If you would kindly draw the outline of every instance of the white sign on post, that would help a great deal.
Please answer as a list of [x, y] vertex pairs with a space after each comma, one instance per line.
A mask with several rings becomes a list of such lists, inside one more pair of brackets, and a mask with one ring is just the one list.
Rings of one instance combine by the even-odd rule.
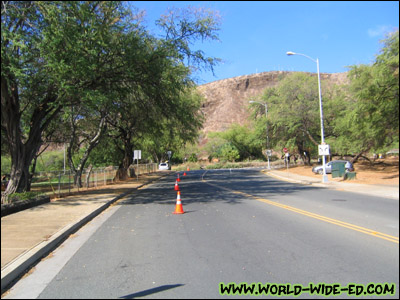
[[139, 168], [138, 165], [138, 160], [141, 159], [141, 150], [134, 150], [134, 161], [136, 158], [137, 162], [137, 171], [136, 169], [137, 181], [138, 179]]
[[134, 150], [134, 161], [136, 159], [137, 160], [141, 159], [141, 150]]
[[325, 144], [323, 145], [319, 145], [318, 148], [320, 157], [321, 156], [329, 156], [330, 154], [330, 150], [329, 145]]

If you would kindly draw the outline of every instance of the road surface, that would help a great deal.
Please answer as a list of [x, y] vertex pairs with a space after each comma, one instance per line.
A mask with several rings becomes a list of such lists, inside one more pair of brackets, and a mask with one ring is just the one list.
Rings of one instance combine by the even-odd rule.
[[[370, 284], [387, 283], [396, 294], [392, 298], [398, 298], [399, 270], [399, 201], [392, 199], [380, 198], [285, 182], [269, 177], [254, 169], [236, 170], [189, 171], [179, 184], [184, 214], [178, 215], [174, 214], [177, 196], [174, 190], [176, 175], [172, 174], [151, 185], [125, 197], [83, 228], [38, 265], [29, 275], [14, 286], [7, 298], [165, 298], [254, 298], [258, 290], [253, 290], [253, 295], [240, 296], [220, 295], [221, 284], [260, 283], [266, 287], [268, 283], [276, 287], [268, 297], [277, 298], [278, 285], [304, 285], [323, 283], [346, 287], [350, 282], [365, 288]], [[299, 298], [326, 298], [321, 295], [310, 295], [305, 291]], [[364, 288], [361, 296], [370, 297]], [[338, 297], [347, 298], [347, 294], [343, 293]]]

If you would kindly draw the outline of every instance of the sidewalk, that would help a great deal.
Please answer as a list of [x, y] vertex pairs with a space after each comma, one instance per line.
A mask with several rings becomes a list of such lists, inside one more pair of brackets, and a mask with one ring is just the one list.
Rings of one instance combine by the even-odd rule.
[[139, 181], [135, 178], [116, 184], [101, 187], [97, 189], [92, 189], [73, 195], [69, 196], [16, 213], [1, 218], [1, 289], [3, 293], [5, 289], [12, 281], [21, 276], [32, 265], [45, 255], [53, 250], [63, 241], [82, 226], [98, 215], [113, 203], [119, 199], [129, 194], [135, 190], [160, 178], [171, 172], [157, 172], [155, 173], [139, 175]]
[[390, 198], [399, 200], [399, 185], [382, 185], [360, 184], [352, 183], [350, 179], [350, 181], [336, 181], [331, 179], [326, 183], [322, 183], [321, 179], [316, 177], [306, 176], [295, 174], [287, 171], [271, 170], [263, 170], [264, 173], [279, 179], [302, 184], [310, 185], [327, 188], [351, 192], [371, 195], [375, 196], [380, 197]]

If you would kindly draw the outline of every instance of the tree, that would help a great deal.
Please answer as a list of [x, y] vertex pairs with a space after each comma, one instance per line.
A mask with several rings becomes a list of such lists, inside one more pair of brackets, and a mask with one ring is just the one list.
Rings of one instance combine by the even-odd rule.
[[[107, 118], [107, 121], [111, 128], [107, 135], [113, 138], [115, 147], [120, 154], [118, 156], [122, 158], [119, 163], [119, 169], [117, 173], [117, 178], [120, 180], [125, 180], [128, 176], [128, 167], [133, 163], [134, 139], [140, 137], [150, 128], [155, 125], [151, 120], [155, 120], [154, 110], [152, 109], [149, 98], [140, 96], [138, 93], [125, 96], [127, 97], [118, 99], [118, 105], [114, 106]], [[130, 175], [135, 176], [135, 174]]]
[[229, 143], [225, 143], [221, 148], [219, 152], [219, 156], [222, 160], [227, 161], [233, 162], [240, 158], [239, 150], [233, 145]]
[[[265, 135], [260, 138], [257, 131], [251, 129], [247, 126], [242, 126], [238, 124], [233, 124], [230, 128], [223, 132], [216, 134], [225, 140], [229, 145], [233, 146], [233, 149], [237, 150], [239, 154], [241, 160], [243, 160], [252, 157], [262, 157], [262, 145], [266, 143], [264, 143], [265, 139], [264, 140]], [[263, 133], [265, 134], [265, 129]]]
[[213, 73], [214, 67], [222, 60], [218, 58], [206, 57], [202, 50], [193, 50], [191, 46], [198, 40], [204, 41], [209, 40], [219, 40], [218, 34], [220, 23], [220, 18], [218, 12], [203, 8], [188, 7], [181, 9], [169, 9], [168, 12], [155, 22], [157, 25], [164, 30], [165, 34], [164, 41], [164, 46], [168, 48], [172, 56], [189, 66], [194, 70], [211, 70]]
[[43, 135], [50, 125], [62, 111], [64, 106], [81, 103], [83, 95], [100, 87], [111, 87], [114, 80], [127, 66], [113, 63], [123, 60], [116, 58], [124, 55], [123, 50], [115, 46], [124, 38], [123, 33], [133, 26], [126, 22], [128, 15], [119, 2], [102, 2], [98, 1], [82, 2], [57, 2], [3, 1], [1, 18], [2, 22], [1, 39], [2, 55], [1, 88], [1, 127], [10, 151], [12, 161], [11, 178], [5, 194], [29, 190], [30, 186], [29, 166], [41, 146]]
[[[40, 42], [39, 32], [42, 28], [41, 15], [37, 13], [38, 7], [30, 2], [3, 2], [1, 7], [2, 11], [1, 18], [2, 22], [1, 33], [2, 64], [1, 73], [1, 127], [10, 151], [12, 161], [10, 179], [7, 189], [6, 194], [29, 189], [29, 165], [39, 149], [41, 142], [41, 134], [49, 124], [52, 119], [61, 109], [53, 104], [57, 99], [50, 82], [49, 89], [44, 88], [45, 82], [43, 72], [40, 72], [44, 62], [39, 59], [39, 50], [37, 46]], [[33, 95], [32, 86], [39, 86], [34, 93], [36, 100], [30, 99]]]
[[[176, 65], [173, 60], [168, 57], [168, 53], [163, 49], [157, 49], [151, 48], [149, 52], [147, 47], [143, 51], [141, 59], [145, 62], [138, 71], [138, 80], [130, 85], [131, 91], [128, 95], [124, 95], [114, 98], [117, 104], [111, 109], [111, 113], [107, 119], [112, 128], [109, 134], [113, 136], [116, 142], [117, 147], [123, 154], [123, 158], [119, 166], [118, 178], [122, 180], [127, 178], [128, 174], [127, 171], [133, 160], [134, 142], [143, 137], [150, 136], [156, 132], [165, 132], [164, 127], [167, 130], [178, 130], [177, 124], [184, 124], [188, 121], [187, 114], [194, 116], [197, 112], [192, 110], [189, 104], [184, 100], [185, 90], [189, 86], [186, 81], [187, 69], [180, 65]], [[186, 128], [191, 128], [190, 124], [186, 124]], [[181, 132], [187, 132], [183, 128]]]
[[174, 110], [176, 112], [160, 117], [159, 115], [159, 126], [154, 128], [152, 131], [144, 135], [145, 139], [145, 143], [137, 142], [152, 155], [153, 159], [158, 162], [167, 159], [167, 151], [173, 151], [172, 160], [178, 161], [183, 160], [183, 158], [187, 149], [187, 145], [194, 142], [198, 136], [198, 132], [202, 125], [204, 119], [200, 112], [201, 103], [203, 98], [194, 88], [189, 88], [181, 95], [180, 100]]
[[[81, 178], [84, 167], [93, 149], [97, 146], [106, 130], [106, 117], [107, 113], [103, 110], [96, 112], [94, 112], [84, 108], [74, 113], [73, 108], [69, 116], [71, 133], [70, 132], [67, 151], [68, 163], [74, 176], [74, 185], [80, 188], [82, 184]], [[77, 163], [75, 165], [73, 158], [73, 153], [80, 153], [82, 149], [82, 154], [78, 159]]]
[[[277, 147], [282, 148], [286, 147], [297, 151], [303, 160], [304, 164], [309, 162], [304, 155], [305, 151], [310, 152], [309, 149], [318, 146], [320, 138], [320, 124], [318, 98], [318, 83], [316, 78], [305, 73], [292, 73], [284, 78], [276, 88], [270, 88], [266, 89], [261, 99], [268, 104], [269, 113], [268, 115], [270, 139], [271, 145]], [[330, 126], [324, 126], [328, 129]], [[326, 131], [329, 135], [329, 130]]]
[[356, 155], [353, 159], [354, 163], [360, 156], [372, 150], [377, 150], [383, 147], [389, 147], [394, 144], [398, 144], [399, 136], [399, 30], [390, 34], [383, 40], [383, 46], [373, 65], [359, 65], [350, 67], [349, 76], [351, 80], [347, 102], [345, 107], [346, 113], [339, 118], [336, 123], [337, 129], [342, 132], [341, 143], [347, 143]]
[[208, 159], [210, 162], [215, 158], [219, 158], [220, 150], [227, 142], [226, 140], [222, 138], [220, 133], [215, 133], [211, 132], [208, 136], [208, 140], [204, 148], [208, 155]]
[[[190, 89], [194, 88], [194, 82], [190, 76], [192, 68], [212, 68], [217, 63], [218, 59], [207, 57], [199, 50], [192, 50], [190, 45], [198, 39], [217, 39], [216, 32], [218, 30], [216, 17], [212, 12], [201, 9], [172, 10], [166, 15], [161, 17], [156, 23], [165, 30], [165, 37], [157, 39], [153, 37], [143, 35], [143, 47], [139, 47], [136, 53], [139, 58], [131, 63], [143, 62], [137, 66], [138, 80], [129, 85], [132, 92], [128, 97], [132, 100], [127, 103], [121, 98], [126, 105], [117, 106], [116, 114], [109, 118], [109, 122], [115, 129], [114, 136], [122, 146], [120, 150], [124, 153], [122, 161], [119, 166], [118, 176], [121, 180], [127, 177], [127, 170], [132, 161], [133, 141], [139, 137], [156, 136], [155, 130], [172, 138], [168, 141], [189, 140], [193, 138], [194, 134], [200, 127], [201, 118], [198, 114], [199, 107], [196, 101], [188, 103], [187, 96], [191, 94]], [[164, 147], [172, 146], [168, 144], [158, 148], [165, 154]], [[174, 139], [178, 135], [180, 139]]]

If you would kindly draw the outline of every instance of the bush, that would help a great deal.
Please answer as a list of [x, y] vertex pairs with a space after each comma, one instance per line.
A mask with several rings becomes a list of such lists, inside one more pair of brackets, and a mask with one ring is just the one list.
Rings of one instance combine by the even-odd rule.
[[221, 159], [225, 161], [229, 161], [233, 162], [240, 158], [240, 155], [238, 150], [235, 146], [228, 143], [224, 145], [223, 146], [220, 150], [220, 154], [219, 155]]
[[20, 201], [24, 201], [29, 200], [35, 198], [41, 194], [37, 192], [35, 192], [29, 191], [31, 192], [16, 193], [9, 195], [9, 201], [11, 202]]
[[194, 163], [198, 161], [197, 155], [194, 153], [192, 153], [189, 158], [188, 161], [190, 162], [194, 162]]

